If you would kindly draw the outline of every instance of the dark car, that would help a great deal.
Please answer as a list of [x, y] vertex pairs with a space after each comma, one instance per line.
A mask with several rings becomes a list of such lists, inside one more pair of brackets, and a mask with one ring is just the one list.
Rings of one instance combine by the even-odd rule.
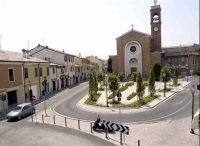
[[13, 118], [20, 120], [21, 120], [21, 118], [31, 114], [34, 114], [35, 113], [35, 109], [33, 105], [30, 103], [25, 103], [18, 105], [13, 109], [6, 115], [7, 119], [15, 119]]

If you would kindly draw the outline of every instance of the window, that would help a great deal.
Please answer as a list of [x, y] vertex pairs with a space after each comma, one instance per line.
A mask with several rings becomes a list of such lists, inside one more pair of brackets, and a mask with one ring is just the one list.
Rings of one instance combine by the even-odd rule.
[[64, 74], [64, 70], [62, 68], [61, 70], [61, 74]]
[[42, 68], [40, 68], [40, 76], [42, 76]]
[[49, 67], [47, 67], [47, 75], [49, 75]]
[[183, 56], [182, 58], [182, 62], [185, 62], [185, 58]]
[[171, 58], [168, 58], [168, 62], [171, 62]]
[[47, 60], [47, 57], [45, 57], [45, 60]]
[[177, 58], [174, 58], [174, 62], [177, 62]]
[[72, 72], [72, 67], [70, 67], [70, 72]]
[[38, 68], [35, 68], [35, 77], [38, 77]]
[[69, 61], [70, 63], [70, 58], [72, 57], [69, 57]]
[[137, 59], [135, 58], [131, 58], [129, 61], [129, 63], [138, 63]]
[[135, 46], [131, 46], [130, 51], [132, 52], [130, 53], [135, 53], [136, 51], [136, 47]]
[[28, 78], [28, 68], [26, 68], [24, 69], [25, 77], [26, 78]]
[[10, 81], [14, 81], [14, 69], [8, 69], [9, 82]]
[[55, 68], [53, 66], [52, 70], [53, 68], [53, 75], [55, 72]]

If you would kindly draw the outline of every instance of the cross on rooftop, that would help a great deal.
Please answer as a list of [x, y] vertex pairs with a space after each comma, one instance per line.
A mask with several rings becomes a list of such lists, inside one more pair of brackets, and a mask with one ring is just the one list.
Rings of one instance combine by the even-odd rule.
[[133, 26], [134, 26], [132, 23], [131, 27], [132, 25], [132, 29], [133, 31]]

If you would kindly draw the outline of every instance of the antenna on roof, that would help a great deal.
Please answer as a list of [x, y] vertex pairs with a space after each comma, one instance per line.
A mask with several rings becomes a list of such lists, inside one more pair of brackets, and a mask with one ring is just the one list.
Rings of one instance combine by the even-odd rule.
[[4, 35], [0, 34], [0, 51], [2, 51], [1, 42], [1, 37]]

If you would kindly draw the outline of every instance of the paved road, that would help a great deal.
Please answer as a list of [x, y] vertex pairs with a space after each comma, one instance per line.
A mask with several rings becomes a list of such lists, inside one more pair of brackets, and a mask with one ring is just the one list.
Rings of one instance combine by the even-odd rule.
[[[121, 116], [122, 122], [136, 122], [154, 120], [163, 120], [168, 119], [175, 120], [186, 117], [191, 116], [191, 98], [192, 94], [188, 92], [182, 92], [178, 93], [171, 98], [155, 108], [146, 112], [139, 113], [123, 114], [123, 112]], [[75, 87], [75, 88], [70, 90], [64, 94], [67, 100], [59, 105], [55, 108], [55, 111], [63, 115], [75, 118], [94, 121], [96, 119], [97, 115], [98, 114], [94, 113], [83, 111], [78, 108], [77, 109], [76, 103], [84, 96], [88, 93], [88, 83], [84, 83], [79, 86]], [[101, 118], [104, 119], [116, 122], [119, 122], [119, 117], [114, 114], [101, 114]], [[191, 83], [185, 87], [185, 91], [189, 89], [193, 83], [195, 86], [198, 82], [197, 77], [193, 77], [189, 80], [193, 82]], [[195, 112], [199, 106], [199, 94], [195, 92]]]
[[4, 121], [0, 122], [0, 146], [95, 146], [113, 146], [115, 145], [103, 139], [97, 137], [90, 134], [85, 133], [81, 131], [75, 130], [69, 128], [45, 124], [37, 124], [29, 122], [28, 123], [26, 118], [21, 121], [15, 122], [8, 122], [4, 120]]

